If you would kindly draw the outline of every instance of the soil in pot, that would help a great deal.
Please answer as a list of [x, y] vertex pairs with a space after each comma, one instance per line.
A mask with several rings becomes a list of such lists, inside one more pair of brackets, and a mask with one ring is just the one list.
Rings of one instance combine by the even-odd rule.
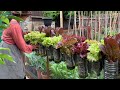
[[67, 69], [72, 70], [75, 68], [75, 63], [72, 55], [70, 56], [69, 56], [65, 54], [65, 60], [67, 65]]
[[85, 59], [81, 59], [79, 62], [78, 66], [79, 74], [80, 78], [86, 78], [88, 76], [87, 65], [87, 60]]
[[60, 63], [61, 62], [60, 57], [60, 49], [55, 49], [54, 47], [53, 52], [54, 62], [56, 63]]
[[115, 62], [110, 62], [107, 60], [105, 60], [105, 64], [104, 69], [105, 73], [104, 71], [105, 79], [117, 79], [118, 75], [118, 60]]
[[42, 79], [49, 79], [47, 75], [47, 72], [41, 72]]

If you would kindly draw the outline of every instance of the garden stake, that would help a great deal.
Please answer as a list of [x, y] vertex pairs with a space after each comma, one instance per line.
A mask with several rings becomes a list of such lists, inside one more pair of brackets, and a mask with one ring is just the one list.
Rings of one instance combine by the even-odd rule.
[[48, 80], [50, 75], [49, 70], [49, 61], [48, 56], [48, 52], [46, 51], [47, 56], [47, 60], [46, 64], [47, 68], [47, 72]]

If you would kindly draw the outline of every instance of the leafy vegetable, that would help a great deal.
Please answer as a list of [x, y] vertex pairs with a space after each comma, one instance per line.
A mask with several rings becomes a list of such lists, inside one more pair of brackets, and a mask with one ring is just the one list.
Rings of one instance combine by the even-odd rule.
[[108, 60], [109, 61], [113, 61], [120, 60], [120, 50], [119, 43], [118, 42], [120, 41], [116, 41], [120, 39], [115, 39], [118, 37], [113, 36], [106, 36], [108, 37], [104, 38], [104, 45], [101, 45], [100, 48], [103, 53], [107, 56]]

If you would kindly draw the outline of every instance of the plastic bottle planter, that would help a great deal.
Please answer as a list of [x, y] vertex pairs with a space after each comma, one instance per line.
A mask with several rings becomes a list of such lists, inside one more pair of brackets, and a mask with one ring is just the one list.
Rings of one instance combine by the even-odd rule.
[[67, 65], [67, 69], [70, 69], [71, 70], [75, 68], [75, 63], [73, 57], [73, 55], [69, 56], [67, 54], [63, 54], [65, 55], [65, 60]]
[[61, 61], [65, 61], [65, 57], [64, 53], [60, 52], [60, 59]]
[[38, 54], [39, 56], [39, 49], [37, 49], [35, 51], [37, 56]]
[[80, 78], [86, 78], [88, 76], [87, 72], [88, 74], [87, 67], [87, 60], [85, 59], [81, 59], [81, 57], [78, 65], [79, 74]]
[[118, 61], [118, 77], [116, 78], [120, 79], [120, 61]]
[[[100, 67], [100, 61], [96, 61], [98, 62], [90, 62], [91, 64], [91, 70], [95, 71], [97, 74], [98, 77], [100, 74], [100, 70], [101, 72]], [[88, 67], [88, 69], [89, 69], [89, 68]]]
[[57, 49], [53, 48], [53, 55], [55, 63], [57, 63], [61, 62], [60, 57], [60, 49]]
[[105, 79], [117, 79], [118, 71], [118, 61], [114, 62], [111, 63], [106, 60], [105, 61], [104, 71]]
[[78, 64], [80, 59], [80, 55], [76, 54], [74, 54], [73, 57], [76, 67]]
[[46, 54], [46, 47], [42, 45], [42, 56], [45, 56]]
[[42, 55], [42, 44], [39, 44], [39, 54]]
[[50, 47], [46, 47], [46, 51], [48, 56], [48, 58], [51, 62], [54, 58], [53, 57], [53, 51], [51, 45]]

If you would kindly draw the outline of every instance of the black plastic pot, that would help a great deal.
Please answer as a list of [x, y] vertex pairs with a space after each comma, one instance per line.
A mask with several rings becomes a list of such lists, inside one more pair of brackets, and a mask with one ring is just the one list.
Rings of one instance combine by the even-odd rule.
[[106, 60], [105, 60], [104, 73], [105, 79], [117, 79], [118, 73], [118, 61], [114, 62], [110, 62]]
[[91, 62], [91, 69], [97, 73], [97, 76], [101, 75], [100, 74], [101, 69], [100, 68], [100, 61], [96, 61], [98, 62]]
[[46, 47], [42, 45], [41, 47], [42, 51], [42, 56], [46, 56]]
[[48, 57], [49, 61], [50, 61], [54, 60], [53, 53], [53, 49], [51, 45], [50, 47], [46, 48], [46, 50]]
[[39, 44], [39, 54], [42, 55], [42, 44]]
[[63, 54], [65, 55], [65, 60], [67, 65], [67, 69], [71, 70], [75, 68], [75, 63], [73, 57], [73, 55], [68, 56], [67, 54]]
[[60, 55], [60, 49], [57, 49], [53, 48], [53, 55], [55, 63], [60, 63], [61, 62]]
[[44, 21], [44, 25], [47, 26], [51, 26], [52, 20], [53, 19], [45, 18], [42, 20]]
[[74, 60], [76, 67], [78, 65], [81, 58], [80, 59], [80, 55], [76, 54], [73, 55]]
[[78, 66], [79, 72], [79, 73], [80, 78], [86, 78], [88, 76], [87, 65], [87, 60], [85, 59], [80, 59]]
[[60, 52], [60, 59], [61, 61], [65, 61], [65, 57], [64, 53]]

